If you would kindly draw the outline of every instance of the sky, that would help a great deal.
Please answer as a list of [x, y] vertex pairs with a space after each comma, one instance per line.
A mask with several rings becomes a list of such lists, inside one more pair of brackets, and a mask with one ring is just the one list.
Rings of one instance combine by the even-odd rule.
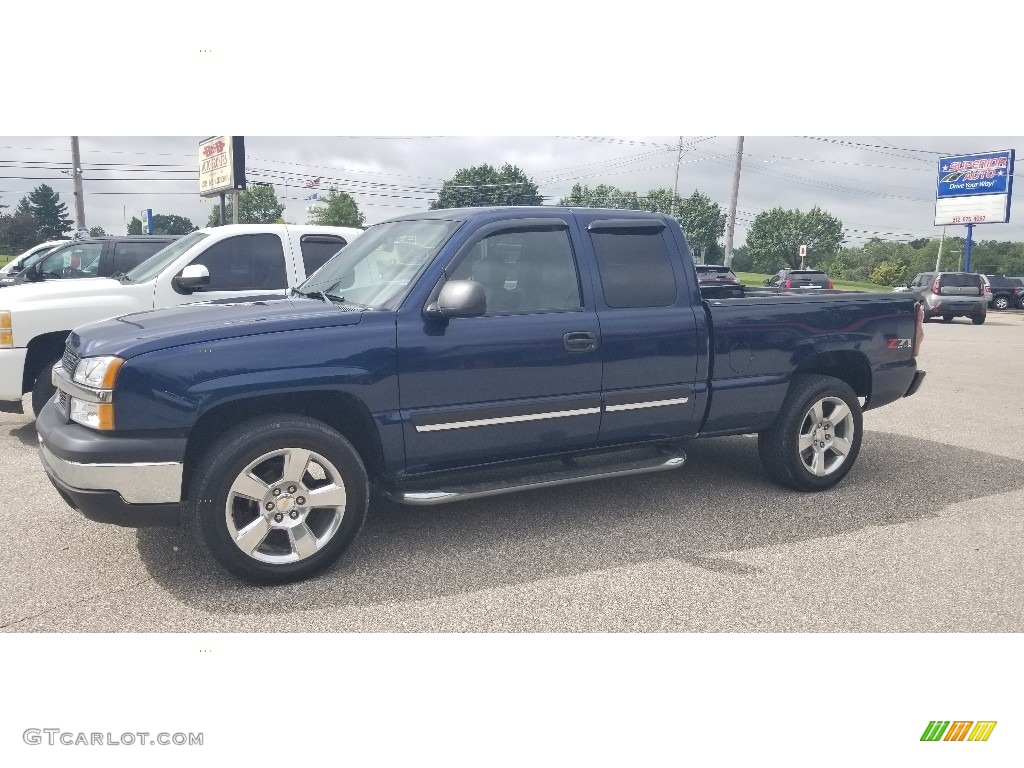
[[[683, 198], [696, 190], [728, 209], [737, 141], [737, 136], [562, 135], [542, 136], [283, 136], [246, 135], [246, 166], [249, 180], [273, 184], [288, 222], [306, 223], [312, 193], [321, 193], [331, 184], [353, 195], [369, 224], [426, 209], [443, 182], [460, 168], [484, 163], [517, 165], [537, 183], [546, 204], [556, 204], [576, 185], [608, 184], [643, 194], [651, 188], [676, 186]], [[873, 237], [903, 241], [940, 235], [933, 223], [937, 161], [940, 156], [1007, 149], [1024, 152], [1024, 136], [967, 136], [945, 137], [884, 135], [754, 136], [745, 136], [737, 212], [736, 245], [742, 245], [747, 227], [758, 213], [777, 207], [806, 211], [817, 205], [842, 220], [847, 244], [855, 247]], [[198, 195], [197, 145], [206, 136], [81, 136], [86, 224], [101, 227], [109, 234], [123, 234], [125, 223], [144, 209], [189, 217], [197, 226], [205, 226], [213, 202]], [[74, 218], [69, 136], [0, 136], [0, 203], [12, 205], [39, 184], [46, 183], [58, 191]], [[1011, 202], [1011, 223], [976, 226], [974, 238], [1024, 241], [1024, 206], [1019, 201], [1022, 187], [1018, 184]], [[947, 235], [964, 236], [964, 227], [949, 226]]]

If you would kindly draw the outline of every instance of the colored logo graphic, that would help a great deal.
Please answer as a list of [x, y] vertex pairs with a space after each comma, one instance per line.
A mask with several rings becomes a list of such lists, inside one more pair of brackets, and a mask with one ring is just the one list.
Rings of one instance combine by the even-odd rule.
[[998, 721], [930, 721], [920, 740], [925, 741], [987, 741]]

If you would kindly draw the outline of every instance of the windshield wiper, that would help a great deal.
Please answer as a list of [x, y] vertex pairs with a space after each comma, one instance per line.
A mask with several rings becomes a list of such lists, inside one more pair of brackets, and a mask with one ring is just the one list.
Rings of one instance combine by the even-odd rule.
[[345, 303], [345, 297], [323, 291], [313, 291], [305, 292], [301, 291], [296, 288], [292, 288], [293, 295], [297, 294], [301, 296], [313, 298], [319, 298], [326, 303], [331, 303], [332, 301], [336, 303]]
[[110, 278], [119, 280], [119, 282], [123, 284], [129, 282], [131, 282], [131, 278], [124, 272], [117, 272], [112, 274]]

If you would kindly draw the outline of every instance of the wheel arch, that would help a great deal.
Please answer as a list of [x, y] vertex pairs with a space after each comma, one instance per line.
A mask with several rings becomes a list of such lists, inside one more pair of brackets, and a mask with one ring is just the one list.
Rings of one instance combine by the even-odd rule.
[[844, 382], [851, 387], [858, 397], [870, 398], [872, 386], [872, 371], [866, 355], [861, 352], [849, 350], [816, 353], [801, 360], [794, 371], [794, 376], [804, 374], [817, 374], [831, 376]]
[[30, 340], [28, 344], [23, 374], [22, 393], [27, 392], [31, 390], [37, 376], [45, 365], [55, 357], [58, 358], [62, 357], [70, 330], [65, 330], [41, 334]]
[[336, 430], [350, 442], [359, 454], [371, 480], [379, 478], [383, 472], [383, 453], [379, 435], [372, 417], [364, 403], [352, 395], [340, 392], [315, 390], [256, 396], [241, 398], [217, 405], [202, 414], [190, 430], [185, 454], [182, 481], [182, 498], [186, 497], [197, 462], [211, 445], [228, 429], [257, 416], [284, 415], [301, 415], [320, 421]]

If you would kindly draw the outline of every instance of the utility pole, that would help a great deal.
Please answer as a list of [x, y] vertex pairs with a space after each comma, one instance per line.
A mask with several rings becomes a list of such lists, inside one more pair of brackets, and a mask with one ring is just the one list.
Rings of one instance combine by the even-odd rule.
[[941, 262], [942, 252], [946, 227], [944, 226], [941, 234], [936, 263], [935, 268], [936, 273], [941, 271]]
[[670, 207], [670, 216], [674, 218], [676, 213], [675, 209], [676, 203], [680, 165], [683, 152], [682, 143], [683, 137], [679, 136], [678, 150], [673, 191]]
[[744, 137], [740, 135], [737, 139], [737, 145], [732, 188], [725, 243], [725, 249], [724, 266], [731, 267], [733, 256], [733, 247], [741, 167]]
[[82, 176], [79, 143], [78, 136], [71, 136], [72, 165], [73, 165], [72, 171], [74, 190], [76, 217], [76, 230], [85, 228], [84, 199], [82, 185]]
[[239, 192], [235, 189], [232, 194], [233, 198], [232, 221], [233, 224], [239, 224]]

